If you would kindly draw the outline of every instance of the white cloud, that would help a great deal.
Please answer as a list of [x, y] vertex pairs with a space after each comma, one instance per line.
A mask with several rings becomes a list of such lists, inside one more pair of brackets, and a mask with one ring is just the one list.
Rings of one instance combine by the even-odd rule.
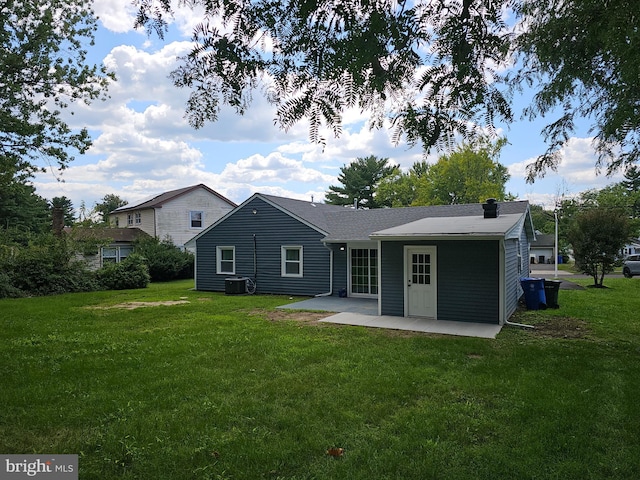
[[[610, 184], [622, 180], [622, 174], [617, 174], [609, 177], [596, 171], [597, 157], [593, 147], [591, 138], [580, 138], [572, 137], [561, 151], [557, 172], [548, 171], [544, 177], [535, 181], [533, 186], [546, 183], [547, 185], [556, 184], [560, 181], [565, 185], [564, 189], [573, 194], [594, 188], [602, 188]], [[514, 163], [508, 166], [509, 172], [513, 178], [524, 178], [526, 174], [526, 168], [535, 161], [535, 158], [529, 158], [523, 161]]]
[[304, 167], [303, 162], [287, 158], [278, 152], [274, 152], [266, 156], [256, 155], [239, 161], [234, 164], [227, 164], [221, 174], [223, 180], [239, 183], [262, 184], [272, 182], [277, 184], [291, 182], [300, 182], [304, 183], [319, 182], [323, 183], [333, 181], [333, 177], [322, 173], [315, 169]]
[[93, 8], [95, 13], [99, 18], [105, 28], [113, 32], [120, 33], [125, 33], [132, 30], [135, 22], [136, 10], [130, 0], [100, 0], [93, 3]]

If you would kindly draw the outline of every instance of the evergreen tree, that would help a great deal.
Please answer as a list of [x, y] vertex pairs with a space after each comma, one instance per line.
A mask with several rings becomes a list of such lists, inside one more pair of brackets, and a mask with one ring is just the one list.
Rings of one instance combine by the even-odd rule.
[[380, 159], [374, 156], [369, 156], [365, 158], [358, 158], [350, 164], [342, 166], [338, 178], [342, 186], [330, 186], [326, 196], [326, 203], [337, 205], [354, 205], [358, 208], [378, 208], [389, 205], [379, 203], [375, 196], [376, 190], [383, 178], [398, 174], [400, 169], [396, 166], [389, 166], [387, 157]]

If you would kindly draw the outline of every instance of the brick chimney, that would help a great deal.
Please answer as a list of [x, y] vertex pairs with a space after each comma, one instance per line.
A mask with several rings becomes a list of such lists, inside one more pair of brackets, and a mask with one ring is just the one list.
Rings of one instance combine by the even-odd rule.
[[54, 207], [52, 210], [52, 225], [53, 233], [57, 236], [61, 236], [63, 231], [64, 225], [64, 210], [59, 207]]
[[499, 205], [495, 198], [490, 198], [482, 205], [484, 212], [484, 218], [497, 218], [499, 214]]

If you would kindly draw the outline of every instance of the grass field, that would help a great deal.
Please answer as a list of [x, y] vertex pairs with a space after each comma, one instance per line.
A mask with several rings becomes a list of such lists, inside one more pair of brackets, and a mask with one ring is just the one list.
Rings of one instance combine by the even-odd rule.
[[[640, 279], [605, 279], [606, 289], [560, 290], [561, 309], [520, 313], [514, 321], [539, 325], [535, 332], [506, 326], [496, 340], [438, 336], [320, 324], [297, 312], [275, 314], [273, 307], [290, 301], [288, 297], [226, 295], [191, 291], [192, 282], [157, 283], [144, 290], [80, 294], [0, 301], [0, 453], [78, 453], [80, 479], [493, 479], [640, 479]], [[329, 448], [344, 448], [342, 456], [326, 455]]]

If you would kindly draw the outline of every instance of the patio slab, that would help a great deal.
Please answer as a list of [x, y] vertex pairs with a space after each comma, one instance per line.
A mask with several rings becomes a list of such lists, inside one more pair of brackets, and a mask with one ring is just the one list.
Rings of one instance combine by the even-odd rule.
[[339, 313], [320, 320], [321, 322], [368, 327], [373, 328], [381, 328], [439, 334], [495, 339], [502, 327], [500, 325], [469, 322], [446, 321], [412, 317], [381, 316], [377, 315], [377, 300], [361, 298], [343, 298], [333, 297], [317, 297], [277, 307], [281, 309], [315, 310]]
[[440, 334], [495, 339], [501, 329], [500, 325], [466, 322], [445, 321], [411, 317], [379, 316], [374, 316], [348, 312], [342, 312], [321, 320], [320, 322], [361, 326], [373, 328], [380, 328]]

